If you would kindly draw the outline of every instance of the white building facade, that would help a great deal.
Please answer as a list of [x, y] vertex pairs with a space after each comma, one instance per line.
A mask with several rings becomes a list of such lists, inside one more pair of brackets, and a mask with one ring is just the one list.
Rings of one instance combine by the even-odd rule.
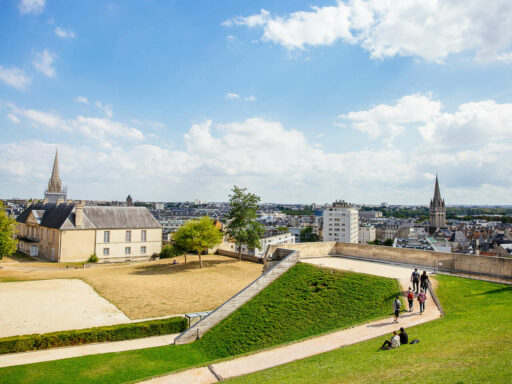
[[361, 244], [367, 244], [370, 242], [375, 241], [376, 237], [376, 230], [374, 226], [372, 225], [361, 225], [363, 226], [359, 226], [358, 241]]
[[337, 241], [349, 243], [358, 243], [358, 232], [359, 228], [358, 223], [358, 210], [351, 205], [343, 201], [335, 201], [332, 206], [325, 209], [323, 213], [323, 229], [322, 233], [323, 237], [323, 241]]

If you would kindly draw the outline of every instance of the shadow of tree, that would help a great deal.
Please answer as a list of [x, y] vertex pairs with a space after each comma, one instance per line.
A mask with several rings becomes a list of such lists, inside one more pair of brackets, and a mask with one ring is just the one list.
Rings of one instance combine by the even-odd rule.
[[501, 288], [488, 291], [484, 292], [467, 295], [465, 297], [477, 296], [484, 295], [488, 295], [495, 294], [503, 292], [511, 291], [512, 290], [512, 286], [508, 286], [508, 287]]
[[[163, 264], [147, 265], [140, 266], [136, 268], [130, 273], [137, 275], [168, 275], [188, 272], [201, 269], [199, 265], [199, 261], [197, 256], [187, 256], [189, 262], [184, 263], [182, 257], [179, 264], [172, 264], [172, 259], [170, 259], [168, 263]], [[234, 259], [218, 260], [219, 259], [209, 260], [207, 256], [203, 258], [203, 270], [219, 265], [224, 265], [237, 264], [239, 261]]]

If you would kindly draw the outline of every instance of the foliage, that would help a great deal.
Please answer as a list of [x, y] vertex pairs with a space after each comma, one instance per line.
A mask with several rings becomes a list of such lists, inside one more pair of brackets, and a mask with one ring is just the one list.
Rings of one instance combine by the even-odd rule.
[[[68, 383], [72, 380], [74, 384], [117, 383], [135, 382], [189, 367], [207, 364], [224, 356], [231, 351], [238, 354], [242, 349], [254, 351], [264, 345], [269, 347], [297, 337], [301, 338], [341, 327], [350, 327], [360, 322], [390, 314], [391, 301], [398, 288], [395, 280], [352, 273], [335, 273], [309, 265], [299, 264], [288, 271], [248, 303], [222, 322], [203, 337], [199, 342], [183, 345], [175, 345], [109, 354], [95, 355], [0, 369], [0, 376], [4, 382], [30, 384], [50, 384]], [[243, 314], [264, 313], [264, 318], [252, 317], [244, 317], [242, 324], [238, 324], [232, 320], [240, 317], [239, 311]], [[268, 321], [275, 321], [275, 327], [281, 334], [269, 335], [270, 328]], [[251, 348], [237, 348], [236, 344], [243, 346], [246, 342], [247, 335]], [[310, 306], [316, 298], [320, 302]], [[286, 322], [289, 313], [291, 322]], [[240, 327], [249, 333], [240, 332]], [[224, 337], [227, 344], [223, 346]], [[293, 309], [299, 311], [295, 315]]]
[[262, 225], [257, 220], [258, 204], [261, 198], [254, 194], [246, 192], [246, 188], [242, 188], [234, 186], [229, 200], [230, 206], [230, 210], [226, 218], [225, 232], [235, 243], [238, 247], [239, 253], [239, 259], [241, 262], [241, 257], [242, 245], [246, 245], [249, 248], [256, 248], [261, 249], [260, 238], [264, 231]]
[[165, 319], [116, 325], [77, 330], [64, 331], [49, 333], [9, 337], [0, 339], [0, 354], [23, 352], [23, 351], [36, 350], [100, 342], [106, 342], [124, 340], [177, 333], [185, 330], [188, 325], [186, 318], [182, 317], [173, 317]]
[[289, 232], [289, 228], [284, 226], [280, 226], [280, 227], [275, 228], [279, 231], [284, 233], [288, 233]]
[[17, 241], [14, 236], [16, 232], [16, 220], [8, 215], [3, 205], [3, 201], [0, 201], [0, 260], [5, 256], [9, 256], [16, 251]]
[[314, 215], [314, 211], [311, 206], [305, 206], [301, 209], [295, 209], [285, 208], [280, 206], [276, 207], [283, 213], [287, 215], [300, 215], [309, 216]]
[[251, 384], [264, 382], [271, 383], [376, 383], [387, 382], [406, 384], [417, 381], [420, 376], [422, 383], [512, 383], [512, 371], [509, 366], [512, 358], [510, 325], [512, 321], [512, 286], [442, 275], [436, 275], [439, 284], [437, 292], [446, 314], [444, 318], [407, 329], [410, 339], [419, 339], [421, 343], [414, 345], [405, 345], [395, 350], [387, 351], [377, 351], [385, 337], [370, 340], [333, 351], [229, 381], [229, 383]]
[[301, 230], [300, 235], [300, 242], [316, 242], [320, 241], [320, 236], [317, 234], [313, 232], [313, 227], [309, 226]]
[[163, 246], [159, 257], [162, 259], [168, 258], [172, 258], [183, 255], [186, 251], [178, 246], [177, 244], [167, 244]]
[[91, 255], [88, 260], [89, 263], [97, 263], [99, 260], [96, 254], [95, 253]]
[[377, 239], [373, 241], [370, 241], [366, 244], [371, 245], [389, 246], [393, 246], [394, 240], [394, 239], [389, 238], [383, 241]]
[[381, 243], [385, 246], [393, 246], [394, 240], [390, 238], [389, 238], [383, 241], [385, 242]]
[[213, 220], [207, 216], [205, 216], [200, 219], [194, 219], [187, 222], [174, 234], [173, 239], [177, 246], [182, 249], [197, 252], [199, 258], [200, 266], [202, 269], [202, 253], [210, 248], [212, 248], [222, 242], [222, 234], [218, 228], [214, 224]]

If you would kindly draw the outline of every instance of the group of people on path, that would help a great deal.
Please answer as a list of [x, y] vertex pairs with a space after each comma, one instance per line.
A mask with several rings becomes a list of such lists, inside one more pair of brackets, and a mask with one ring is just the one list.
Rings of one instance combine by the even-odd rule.
[[[419, 310], [420, 316], [425, 310], [425, 304], [427, 297], [426, 293], [430, 282], [428, 275], [425, 270], [421, 276], [416, 267], [411, 276], [411, 281], [413, 284], [413, 288], [409, 287], [407, 293], [407, 297], [409, 308], [408, 312], [413, 312], [414, 301], [415, 296], [419, 304]], [[393, 303], [393, 309], [395, 317], [394, 322], [397, 323], [399, 322], [399, 316], [402, 304], [400, 300], [400, 296], [397, 295]]]

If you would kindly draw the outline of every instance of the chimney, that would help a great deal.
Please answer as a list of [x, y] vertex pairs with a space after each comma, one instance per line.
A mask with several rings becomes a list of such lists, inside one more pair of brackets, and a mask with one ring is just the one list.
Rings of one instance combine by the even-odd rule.
[[64, 199], [60, 198], [58, 198], [56, 202], [56, 205], [59, 205], [64, 203]]
[[79, 229], [83, 228], [83, 210], [84, 206], [83, 201], [81, 201], [76, 205], [75, 206], [75, 226], [78, 230]]

